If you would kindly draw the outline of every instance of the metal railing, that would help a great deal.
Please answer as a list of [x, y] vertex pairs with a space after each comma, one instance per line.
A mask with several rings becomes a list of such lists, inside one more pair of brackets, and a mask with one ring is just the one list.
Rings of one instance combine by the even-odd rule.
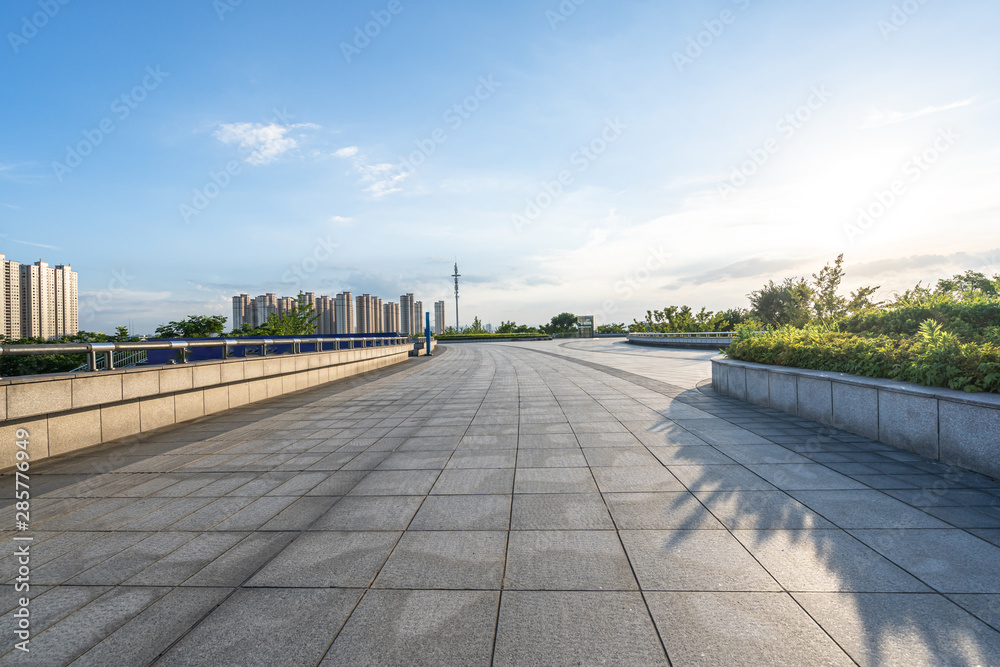
[[[21, 356], [67, 354], [87, 354], [87, 370], [94, 372], [101, 370], [111, 370], [115, 368], [115, 353], [157, 350], [176, 350], [178, 363], [188, 363], [190, 351], [201, 348], [223, 348], [222, 358], [229, 358], [236, 348], [259, 348], [259, 356], [267, 356], [270, 348], [273, 354], [275, 346], [291, 346], [290, 352], [281, 354], [299, 354], [305, 352], [335, 351], [341, 349], [354, 349], [360, 347], [413, 346], [407, 338], [397, 337], [333, 338], [293, 338], [280, 339], [262, 338], [211, 338], [200, 340], [91, 343], [74, 343], [11, 345], [0, 345], [0, 356]], [[327, 343], [339, 343], [335, 349], [325, 350], [321, 347]], [[347, 343], [347, 348], [340, 348], [340, 343]], [[103, 358], [103, 364], [99, 364], [98, 358]], [[251, 350], [245, 350], [244, 354], [249, 354]], [[303, 346], [311, 349], [302, 350]]]
[[[148, 359], [148, 350], [139, 350], [137, 351], [122, 351], [114, 352], [112, 356], [112, 368], [118, 368], [132, 367], [146, 364]], [[107, 357], [106, 355], [99, 355], [96, 360], [96, 370], [100, 371], [105, 370]], [[69, 371], [71, 372], [90, 371], [89, 363], [85, 363]]]

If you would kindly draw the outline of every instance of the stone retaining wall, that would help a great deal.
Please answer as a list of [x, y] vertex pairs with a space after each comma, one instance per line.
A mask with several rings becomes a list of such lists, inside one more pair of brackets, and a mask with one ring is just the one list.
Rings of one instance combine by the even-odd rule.
[[937, 460], [996, 478], [1000, 477], [1000, 394], [971, 394], [959, 391], [845, 374], [736, 361], [720, 356], [712, 359], [712, 384], [718, 393], [839, 428]]
[[95, 373], [71, 373], [0, 379], [0, 469], [10, 469], [15, 463], [15, 434], [19, 428], [30, 433], [29, 461], [35, 461], [178, 423], [406, 361], [413, 349], [409, 344], [258, 358], [242, 358], [150, 367], [135, 367]]

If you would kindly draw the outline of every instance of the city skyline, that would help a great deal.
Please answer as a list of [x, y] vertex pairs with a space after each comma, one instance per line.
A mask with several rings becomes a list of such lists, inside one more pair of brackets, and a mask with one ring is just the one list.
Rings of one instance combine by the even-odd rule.
[[[564, 311], [596, 315], [598, 324], [642, 318], [646, 310], [677, 303], [717, 310], [748, 305], [745, 295], [772, 279], [809, 275], [845, 252], [845, 288], [881, 284], [880, 296], [966, 270], [1000, 273], [1000, 194], [994, 186], [1000, 134], [997, 112], [1000, 45], [993, 34], [1000, 6], [981, 0], [940, 3], [848, 0], [834, 5], [778, 6], [744, 0], [703, 3], [534, 3], [518, 0], [496, 6], [443, 1], [430, 7], [372, 1], [333, 5], [306, 2], [294, 12], [272, 3], [222, 1], [135, 5], [114, 1], [84, 8], [57, 3], [51, 16], [35, 1], [0, 6], [4, 39], [0, 120], [7, 130], [0, 154], [0, 252], [12, 257], [38, 248], [70, 258], [80, 275], [80, 327], [104, 332], [131, 321], [138, 332], [194, 314], [230, 314], [232, 293], [247, 292], [420, 294], [427, 304], [452, 298], [451, 268], [458, 257], [462, 266], [462, 321], [538, 323]], [[22, 89], [34, 91], [30, 104], [13, 100]]]

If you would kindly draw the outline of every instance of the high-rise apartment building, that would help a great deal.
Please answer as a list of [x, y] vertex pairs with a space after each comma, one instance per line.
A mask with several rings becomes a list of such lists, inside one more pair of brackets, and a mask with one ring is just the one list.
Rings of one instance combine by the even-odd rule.
[[266, 294], [257, 296], [254, 300], [252, 312], [253, 322], [254, 327], [260, 326], [267, 322], [271, 314], [277, 314], [278, 310], [277, 303], [277, 296], [273, 293]]
[[382, 302], [381, 298], [373, 296], [369, 294], [364, 294], [356, 297], [356, 333], [364, 333], [368, 334], [381, 333], [383, 330], [383, 323]]
[[445, 322], [445, 301], [442, 300], [435, 302], [435, 315], [434, 334], [440, 334], [444, 333], [446, 327]]
[[413, 314], [413, 328], [410, 335], [422, 335], [424, 332], [425, 319], [422, 301], [414, 301]]
[[2, 300], [0, 304], [0, 334], [11, 340], [21, 339], [20, 275], [20, 264], [14, 261], [6, 260], [4, 255], [0, 254], [0, 296]]
[[336, 334], [351, 334], [355, 333], [354, 329], [355, 321], [353, 296], [351, 292], [344, 292], [336, 295], [335, 300], [335, 312]]
[[53, 270], [55, 292], [54, 296], [56, 336], [61, 337], [73, 335], [79, 331], [78, 290], [78, 282], [77, 273], [71, 269], [71, 265], [56, 265]]
[[385, 302], [383, 305], [383, 331], [386, 333], [401, 333], [400, 320], [400, 304], [393, 302]]
[[414, 308], [414, 297], [413, 293], [408, 293], [400, 296], [400, 301], [399, 305], [400, 311], [400, 327], [399, 332], [406, 335], [411, 335], [413, 332]]
[[315, 308], [317, 316], [316, 323], [316, 333], [322, 335], [331, 335], [336, 333], [335, 299], [328, 296], [318, 296], [315, 302]]
[[45, 262], [39, 261], [33, 264], [21, 264], [7, 259], [0, 254], [0, 334], [10, 339], [26, 337], [38, 337], [47, 339], [75, 335], [79, 330], [78, 291], [78, 276], [68, 264], [51, 267]]
[[232, 330], [240, 330], [245, 323], [251, 327], [255, 326], [253, 319], [253, 306], [254, 300], [246, 293], [232, 297], [233, 307]]

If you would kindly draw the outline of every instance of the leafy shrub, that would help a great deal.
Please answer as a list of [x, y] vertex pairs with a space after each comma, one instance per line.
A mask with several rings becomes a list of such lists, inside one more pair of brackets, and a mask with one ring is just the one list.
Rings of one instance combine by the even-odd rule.
[[981, 391], [1000, 393], [1000, 346], [990, 341], [963, 341], [934, 320], [928, 319], [916, 325], [914, 335], [864, 335], [815, 327], [799, 329], [788, 327], [759, 333], [746, 326], [737, 331], [732, 344], [724, 353], [732, 359], [912, 382], [928, 386], [940, 386], [972, 392]]
[[997, 333], [1000, 328], [1000, 300], [995, 297], [981, 296], [962, 301], [945, 294], [937, 294], [909, 302], [903, 302], [888, 310], [869, 311], [856, 314], [839, 321], [839, 328], [846, 332], [880, 335], [916, 335], [923, 321], [932, 320], [963, 340], [997, 340]]

